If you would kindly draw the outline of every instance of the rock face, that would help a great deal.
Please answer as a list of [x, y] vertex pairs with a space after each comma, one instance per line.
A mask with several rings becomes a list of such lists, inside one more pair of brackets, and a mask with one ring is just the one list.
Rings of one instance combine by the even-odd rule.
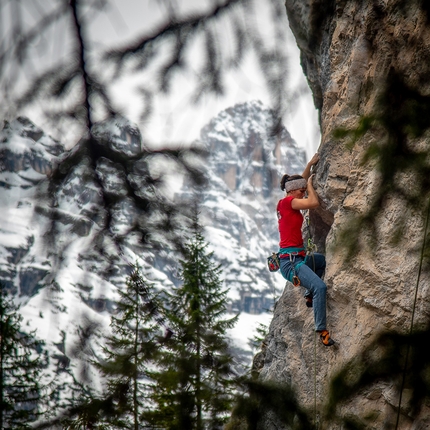
[[0, 147], [1, 171], [0, 184], [2, 199], [0, 261], [0, 270], [2, 287], [20, 295], [32, 296], [44, 285], [43, 280], [51, 268], [49, 261], [38, 252], [38, 243], [32, 230], [28, 224], [31, 219], [33, 210], [31, 200], [34, 196], [34, 187], [51, 172], [52, 164], [58, 155], [64, 151], [63, 146], [44, 134], [42, 130], [37, 127], [26, 118], [20, 117], [14, 121], [6, 124], [0, 134]]
[[[276, 308], [265, 350], [260, 357], [260, 379], [291, 382], [295, 386], [300, 400], [309, 406], [324, 402], [330, 376], [366, 345], [380, 330], [396, 330], [407, 333], [410, 328], [423, 234], [422, 217], [413, 214], [394, 197], [390, 199], [377, 221], [378, 241], [373, 247], [363, 239], [363, 245], [355, 259], [344, 261], [344, 255], [338, 251], [339, 233], [351, 215], [365, 212], [379, 183], [378, 173], [371, 164], [361, 165], [363, 154], [369, 144], [382, 138], [375, 132], [369, 132], [357, 142], [353, 149], [347, 149], [344, 141], [334, 139], [333, 130], [342, 127], [349, 128], [356, 127], [360, 117], [375, 112], [378, 97], [391, 71], [398, 73], [410, 87], [427, 96], [429, 89], [428, 80], [430, 33], [426, 14], [421, 8], [421, 2], [377, 1], [354, 1], [286, 0], [286, 7], [291, 27], [301, 52], [301, 62], [320, 112], [322, 139], [319, 150], [321, 160], [317, 167], [315, 181], [322, 205], [311, 216], [311, 224], [319, 249], [325, 250], [328, 263], [325, 279], [328, 286], [328, 327], [338, 347], [326, 348], [319, 344], [314, 349], [313, 314], [304, 305], [299, 290], [287, 286]], [[340, 412], [363, 416], [371, 412], [376, 415], [367, 428], [388, 428], [395, 420], [399, 400], [391, 385], [380, 383], [361, 392], [355, 401]], [[428, 319], [428, 275], [421, 274], [414, 320], [415, 327]], [[428, 428], [429, 408], [423, 408], [418, 416], [408, 416], [409, 410], [401, 408], [400, 428], [424, 428]], [[400, 244], [394, 247], [390, 244], [395, 222], [403, 213], [411, 213], [405, 226]], [[280, 428], [267, 423], [267, 429]]]

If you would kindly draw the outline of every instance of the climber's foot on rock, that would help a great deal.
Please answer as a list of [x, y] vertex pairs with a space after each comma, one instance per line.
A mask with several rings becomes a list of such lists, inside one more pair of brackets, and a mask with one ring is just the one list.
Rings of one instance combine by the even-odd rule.
[[320, 333], [320, 338], [324, 346], [330, 346], [334, 345], [335, 342], [331, 338], [329, 333], [328, 330], [324, 330], [317, 332]]

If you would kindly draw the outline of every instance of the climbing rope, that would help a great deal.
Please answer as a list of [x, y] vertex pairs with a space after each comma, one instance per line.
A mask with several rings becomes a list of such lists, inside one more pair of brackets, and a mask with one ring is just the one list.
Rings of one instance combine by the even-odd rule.
[[[412, 310], [411, 323], [409, 333], [409, 337], [411, 336], [413, 331], [414, 319], [416, 307], [418, 291], [419, 284], [421, 275], [424, 256], [428, 226], [429, 222], [430, 208], [430, 201], [429, 201], [425, 223], [424, 234], [421, 252], [417, 280], [415, 290], [414, 300]], [[399, 397], [399, 402], [397, 412], [397, 416], [395, 429], [397, 430], [399, 425], [400, 413], [402, 398], [406, 377], [407, 368], [410, 350], [410, 343], [408, 340], [405, 361], [405, 363], [403, 371], [402, 380]]]
[[317, 425], [317, 380], [316, 376], [317, 372], [316, 368], [317, 348], [317, 333], [318, 332], [314, 331], [314, 418], [315, 428]]
[[[317, 333], [318, 332], [314, 331], [314, 420], [315, 428], [318, 428], [317, 421], [318, 420], [317, 413]], [[308, 238], [306, 251], [307, 259], [311, 254], [313, 263], [313, 270], [315, 273], [315, 259], [314, 252], [317, 252], [317, 248], [316, 244], [314, 244], [310, 228], [309, 211], [305, 217], [306, 224], [308, 232]]]

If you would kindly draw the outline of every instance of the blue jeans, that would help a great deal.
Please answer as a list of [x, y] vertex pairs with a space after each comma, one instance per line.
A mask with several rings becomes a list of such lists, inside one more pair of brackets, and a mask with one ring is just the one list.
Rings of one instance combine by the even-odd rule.
[[[313, 304], [315, 327], [316, 332], [326, 329], [326, 293], [327, 289], [326, 285], [321, 278], [324, 272], [326, 265], [325, 258], [323, 254], [314, 253], [313, 258], [311, 254], [307, 258], [306, 262], [296, 269], [296, 274], [300, 280], [300, 284], [307, 289], [313, 299]], [[293, 256], [293, 263], [291, 263], [290, 258], [281, 258], [280, 270], [284, 278], [288, 280], [290, 272], [292, 271], [292, 264], [295, 266], [304, 260], [304, 257], [298, 256]]]

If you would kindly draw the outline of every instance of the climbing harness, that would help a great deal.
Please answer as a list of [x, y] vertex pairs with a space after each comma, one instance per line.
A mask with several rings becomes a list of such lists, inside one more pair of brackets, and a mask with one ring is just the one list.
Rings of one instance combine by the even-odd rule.
[[[296, 272], [296, 267], [294, 263], [295, 259], [295, 257], [294, 253], [290, 253], [289, 256], [289, 257], [291, 264], [292, 269], [291, 270], [292, 277], [291, 280], [294, 286], [297, 287], [301, 285], [300, 280], [297, 275]], [[304, 263], [306, 259], [306, 257], [304, 261], [299, 263], [296, 265], [298, 266]]]
[[[305, 217], [306, 224], [308, 232], [308, 239], [307, 243], [306, 250], [299, 248], [288, 248], [280, 249], [279, 254], [283, 254], [288, 256], [290, 260], [291, 264], [291, 270], [289, 274], [288, 279], [296, 287], [301, 285], [297, 272], [301, 265], [305, 264], [310, 256], [313, 262], [313, 271], [315, 271], [315, 260], [314, 253], [317, 252], [317, 247], [313, 240], [311, 233], [310, 227], [309, 216], [309, 212]], [[297, 255], [302, 255], [303, 250], [305, 252], [304, 259], [296, 264], [295, 263], [295, 259]]]

